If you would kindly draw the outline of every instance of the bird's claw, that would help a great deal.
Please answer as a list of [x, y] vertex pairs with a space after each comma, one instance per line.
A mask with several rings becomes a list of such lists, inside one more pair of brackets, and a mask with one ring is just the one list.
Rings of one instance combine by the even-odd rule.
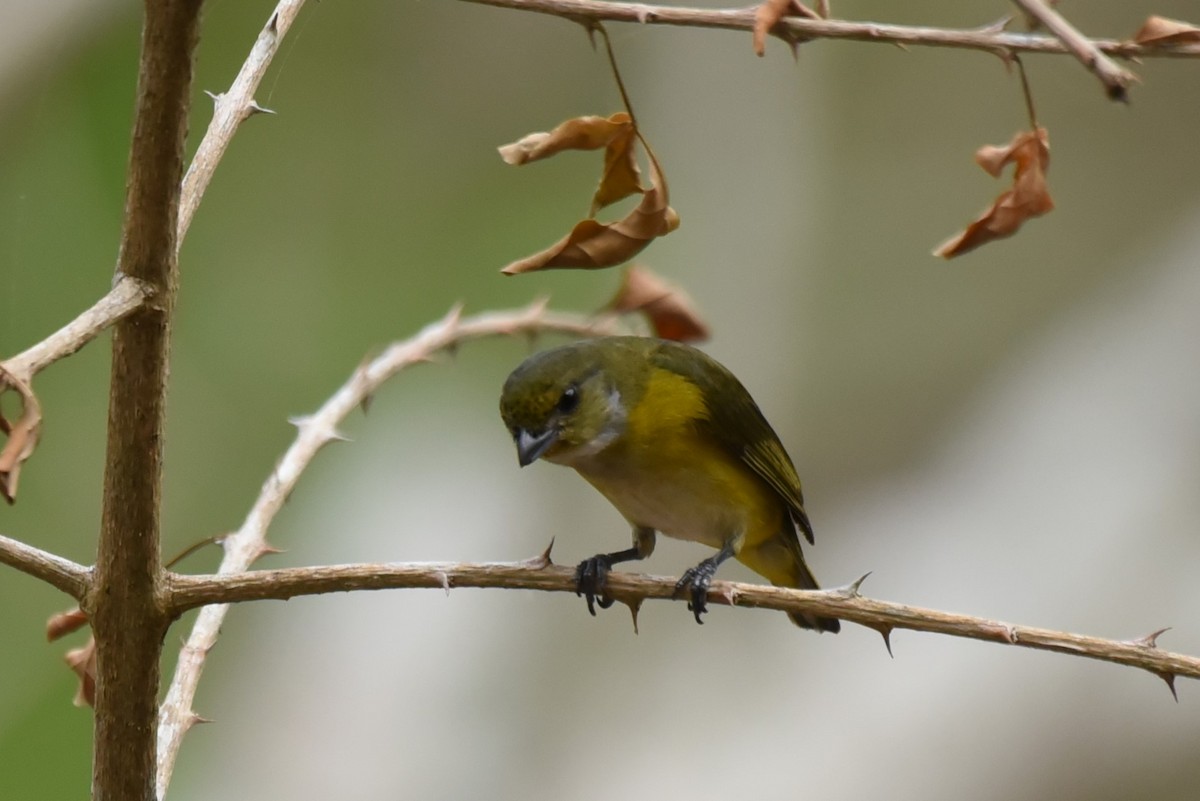
[[576, 595], [585, 597], [589, 613], [595, 617], [595, 606], [605, 609], [610, 608], [615, 601], [603, 592], [611, 566], [611, 561], [605, 554], [600, 554], [580, 562], [575, 571]]
[[701, 616], [707, 612], [707, 593], [717, 566], [706, 561], [695, 567], [686, 570], [675, 586], [674, 596], [679, 597], [685, 590], [689, 591], [690, 599], [687, 605], [688, 610], [693, 612], [697, 624], [703, 624]]

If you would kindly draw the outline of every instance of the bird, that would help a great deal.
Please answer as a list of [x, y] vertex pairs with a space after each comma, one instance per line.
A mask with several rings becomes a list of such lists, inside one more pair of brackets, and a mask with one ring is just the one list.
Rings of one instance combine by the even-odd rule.
[[[804, 507], [801, 484], [790, 456], [748, 391], [730, 370], [702, 351], [680, 342], [637, 336], [603, 336], [574, 342], [532, 354], [513, 370], [504, 383], [499, 404], [502, 419], [513, 439], [521, 468], [540, 459], [572, 468], [606, 498], [632, 526], [632, 547], [580, 561], [575, 574], [577, 594], [585, 597], [590, 614], [613, 603], [603, 589], [614, 564], [649, 558], [655, 547], [657, 533], [714, 547], [717, 552], [686, 571], [676, 585], [676, 594], [689, 593], [689, 609], [701, 624], [708, 589], [719, 566], [732, 556], [776, 586], [815, 590], [819, 587], [802, 554], [799, 533], [813, 544], [813, 529]], [[821, 632], [838, 632], [839, 619], [792, 611], [788, 616], [800, 627]]]

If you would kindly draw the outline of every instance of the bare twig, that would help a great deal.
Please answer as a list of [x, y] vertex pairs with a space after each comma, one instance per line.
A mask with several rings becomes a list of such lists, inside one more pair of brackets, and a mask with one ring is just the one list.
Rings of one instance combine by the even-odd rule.
[[0, 534], [0, 564], [8, 565], [22, 572], [46, 582], [77, 600], [81, 600], [87, 592], [91, 570], [79, 564]]
[[1138, 80], [1134, 74], [1118, 65], [1101, 50], [1094, 41], [1086, 37], [1059, 13], [1041, 0], [1013, 0], [1019, 7], [1057, 37], [1072, 54], [1101, 81], [1109, 98], [1127, 102], [1127, 88]]
[[[253, 97], [282, 40], [304, 4], [304, 0], [281, 0], [269, 18], [228, 92], [214, 96], [214, 115], [183, 180], [175, 246], [181, 246], [196, 211], [218, 165], [241, 122], [256, 113], [269, 111], [256, 104]], [[152, 291], [149, 285], [127, 275], [119, 275], [111, 291], [59, 331], [1, 364], [9, 373], [27, 381], [47, 366], [77, 351], [105, 330], [138, 308], [149, 299]]]
[[[1200, 658], [1160, 650], [1151, 639], [1119, 641], [1004, 623], [997, 621], [871, 599], [858, 594], [858, 586], [820, 591], [804, 591], [753, 584], [716, 581], [709, 590], [709, 603], [806, 613], [856, 622], [875, 630], [910, 629], [1070, 654], [1143, 669], [1161, 676], [1178, 675], [1200, 679]], [[539, 557], [518, 563], [461, 563], [357, 564], [244, 572], [232, 575], [188, 576], [171, 574], [172, 597], [181, 610], [207, 604], [269, 599], [281, 600], [303, 595], [362, 590], [406, 588], [502, 588], [576, 593], [575, 569], [551, 564], [548, 551]], [[611, 572], [605, 591], [612, 598], [635, 607], [647, 599], [675, 599], [677, 578]]]
[[2, 366], [11, 374], [27, 382], [45, 367], [76, 352], [106, 329], [138, 308], [152, 294], [149, 286], [133, 277], [120, 276], [110, 291], [93, 305], [65, 326], [50, 336], [4, 362]]
[[[806, 39], [837, 39], [919, 46], [959, 48], [995, 52], [1022, 52], [1052, 54], [1066, 54], [1071, 52], [1058, 37], [996, 31], [991, 28], [968, 30], [823, 19], [785, 17], [775, 25], [771, 32], [787, 41]], [[548, 14], [570, 20], [587, 22], [608, 21], [753, 31], [755, 6], [730, 9], [700, 9], [638, 3], [619, 3], [606, 0], [464, 0], [474, 3]], [[1200, 44], [1176, 45], [1168, 47], [1148, 47], [1121, 40], [1099, 39], [1090, 41], [1099, 52], [1126, 58], [1164, 57], [1200, 58]]]
[[254, 102], [254, 95], [282, 40], [304, 4], [304, 0], [281, 0], [273, 11], [228, 91], [214, 96], [214, 114], [184, 178], [178, 224], [178, 240], [182, 242], [198, 206], [217, 166], [236, 131], [242, 122], [257, 113], [273, 113]]
[[[225, 554], [219, 570], [220, 575], [241, 574], [261, 555], [271, 550], [266, 540], [267, 528], [320, 448], [341, 438], [336, 426], [355, 408], [365, 405], [386, 379], [409, 366], [429, 360], [435, 353], [455, 347], [466, 341], [487, 337], [554, 331], [577, 335], [593, 335], [612, 331], [613, 320], [599, 321], [579, 316], [548, 312], [541, 301], [525, 309], [462, 318], [458, 307], [408, 340], [394, 344], [356, 369], [347, 382], [314, 414], [292, 421], [299, 429], [297, 436], [265, 483], [258, 498], [240, 529], [223, 540]], [[176, 671], [160, 710], [156, 789], [161, 800], [165, 795], [179, 748], [188, 729], [198, 719], [191, 706], [208, 651], [215, 642], [229, 605], [215, 604], [202, 609], [181, 652]], [[168, 593], [176, 613], [184, 611], [173, 590]]]

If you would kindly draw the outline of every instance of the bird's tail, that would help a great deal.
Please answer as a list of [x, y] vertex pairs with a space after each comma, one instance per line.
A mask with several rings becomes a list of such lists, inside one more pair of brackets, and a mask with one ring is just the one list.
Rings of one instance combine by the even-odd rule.
[[[818, 583], [805, 563], [794, 534], [791, 538], [777, 537], [750, 548], [744, 548], [736, 555], [739, 560], [777, 586], [808, 590], [819, 590]], [[798, 627], [824, 632], [837, 633], [840, 629], [840, 623], [837, 619], [796, 612], [788, 615]]]
[[[795, 612], [797, 613], [789, 613], [789, 617], [798, 627], [824, 632], [836, 633], [840, 631], [840, 621], [835, 618], [821, 617]], [[795, 566], [793, 581], [786, 584], [776, 586], [788, 586], [799, 589], [810, 590], [818, 590], [819, 586], [815, 578], [801, 558]]]

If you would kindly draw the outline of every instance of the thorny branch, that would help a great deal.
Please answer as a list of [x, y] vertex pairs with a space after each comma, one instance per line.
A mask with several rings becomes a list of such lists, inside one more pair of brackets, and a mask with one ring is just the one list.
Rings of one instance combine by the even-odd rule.
[[1096, 42], [1091, 41], [1080, 32], [1059, 13], [1042, 0], [1013, 0], [1017, 5], [1057, 37], [1076, 58], [1100, 80], [1111, 99], [1127, 101], [1126, 89], [1138, 79], [1133, 73], [1119, 66], [1098, 47]]
[[[770, 32], [789, 43], [815, 39], [832, 39], [979, 50], [994, 53], [1025, 53], [1066, 54], [1075, 52], [1060, 37], [1008, 32], [989, 26], [976, 29], [953, 29], [843, 20], [784, 17]], [[730, 9], [701, 9], [638, 3], [622, 3], [605, 0], [464, 0], [473, 3], [547, 14], [578, 22], [591, 23], [609, 21], [752, 31], [755, 23], [755, 6]], [[1097, 53], [1131, 59], [1154, 57], [1181, 58], [1200, 58], [1200, 44], [1146, 46], [1127, 41], [1093, 38], [1089, 43]]]
[[[1174, 675], [1200, 678], [1200, 658], [1160, 650], [1155, 642], [1161, 631], [1137, 640], [1119, 641], [1024, 626], [866, 598], [859, 593], [860, 581], [844, 588], [812, 592], [756, 584], [715, 581], [708, 594], [709, 603], [838, 617], [882, 632], [886, 638], [893, 629], [909, 629], [1071, 654], [1147, 670], [1166, 679], [1173, 686]], [[362, 590], [409, 588], [503, 588], [575, 593], [576, 589], [575, 568], [553, 565], [548, 549], [540, 557], [517, 563], [462, 563], [356, 564], [257, 571], [230, 575], [188, 576], [172, 574], [169, 580], [178, 612], [204, 604], [270, 599], [281, 600], [303, 595]], [[611, 572], [605, 591], [614, 599], [628, 605], [635, 615], [645, 599], [675, 599], [677, 578]]]
[[[583, 336], [612, 332], [612, 322], [546, 311], [544, 303], [537, 303], [525, 309], [460, 317], [460, 308], [453, 308], [445, 318], [426, 327], [411, 339], [394, 344], [359, 367], [316, 413], [290, 421], [298, 427], [298, 435], [262, 487], [261, 492], [240, 529], [223, 539], [224, 555], [219, 575], [242, 574], [261, 555], [272, 550], [266, 539], [266, 530], [319, 450], [332, 441], [343, 439], [336, 426], [354, 409], [366, 405], [385, 380], [411, 365], [428, 361], [441, 351], [451, 350], [467, 341], [491, 336], [529, 334], [554, 331]], [[213, 646], [229, 605], [220, 603], [202, 609], [182, 650], [171, 684], [160, 709], [158, 745], [159, 760], [156, 785], [160, 800], [165, 795], [182, 738], [198, 718], [191, 707], [208, 650]], [[176, 614], [198, 604], [175, 604]]]
[[178, 225], [178, 239], [182, 241], [214, 172], [231, 140], [242, 122], [257, 113], [275, 113], [258, 105], [253, 96], [266, 72], [282, 40], [304, 4], [304, 0], [281, 0], [269, 18], [234, 81], [227, 92], [214, 95], [214, 114], [204, 137], [196, 152], [184, 178]]
[[[20, 464], [32, 455], [41, 421], [36, 398], [30, 387], [33, 377], [43, 369], [76, 352], [109, 328], [154, 300], [154, 288], [132, 276], [119, 274], [110, 291], [93, 305], [57, 332], [0, 364], [0, 378], [7, 374], [12, 380], [0, 380], [0, 392], [8, 384], [22, 395], [25, 416], [34, 415], [22, 440], [12, 438], [0, 459], [0, 491], [11, 501], [14, 495]], [[256, 113], [268, 111], [254, 102], [254, 95], [283, 38], [303, 5], [305, 0], [281, 0], [266, 24], [229, 91], [214, 97], [215, 107], [213, 119], [195, 154], [182, 183], [175, 241], [176, 256], [216, 168], [242, 121]]]

